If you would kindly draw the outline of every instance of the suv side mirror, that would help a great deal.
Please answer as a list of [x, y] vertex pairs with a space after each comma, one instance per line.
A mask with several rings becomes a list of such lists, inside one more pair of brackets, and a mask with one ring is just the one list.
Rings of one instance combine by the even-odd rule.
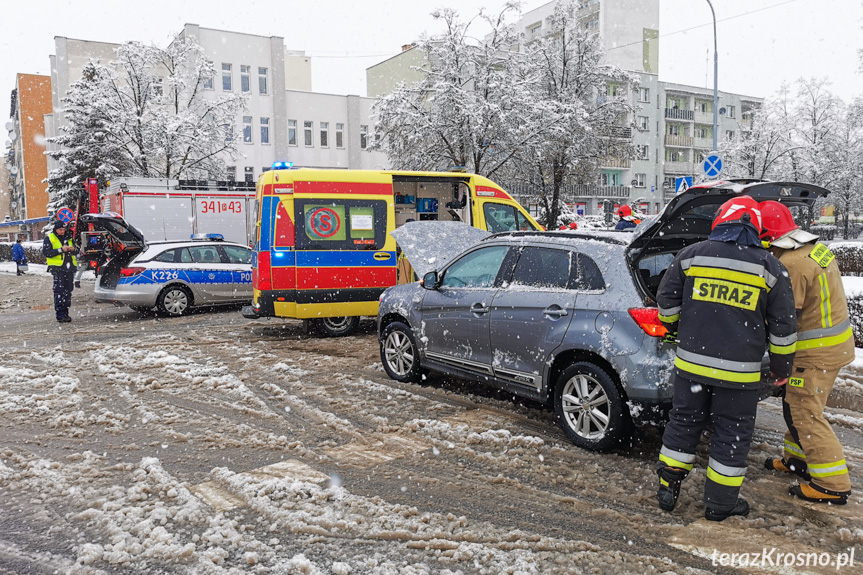
[[420, 282], [422, 286], [426, 289], [432, 290], [438, 288], [438, 275], [437, 271], [430, 271], [425, 274]]

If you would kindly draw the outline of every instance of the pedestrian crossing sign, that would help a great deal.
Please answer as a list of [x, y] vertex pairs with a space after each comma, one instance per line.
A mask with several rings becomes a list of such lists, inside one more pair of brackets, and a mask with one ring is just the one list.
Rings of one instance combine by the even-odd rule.
[[676, 178], [675, 189], [677, 194], [685, 191], [689, 189], [692, 185], [692, 176], [688, 177], [684, 177]]

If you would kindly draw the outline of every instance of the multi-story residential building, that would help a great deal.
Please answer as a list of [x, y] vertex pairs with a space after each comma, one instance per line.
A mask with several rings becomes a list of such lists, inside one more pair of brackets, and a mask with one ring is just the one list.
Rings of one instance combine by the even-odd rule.
[[12, 144], [9, 156], [10, 192], [9, 208], [11, 220], [26, 220], [47, 216], [47, 196], [45, 180], [49, 171], [45, 154], [46, 140], [45, 117], [51, 114], [51, 77], [28, 74], [16, 74], [16, 87], [12, 94], [11, 127], [9, 134]]
[[[247, 96], [247, 106], [235, 119], [233, 130], [239, 154], [234, 158], [225, 157], [227, 180], [253, 182], [276, 161], [288, 161], [299, 167], [372, 169], [389, 167], [384, 153], [368, 151], [372, 124], [370, 118], [372, 99], [352, 95], [344, 96], [311, 92], [311, 58], [302, 51], [285, 49], [283, 38], [204, 28], [194, 24], [185, 24], [177, 38], [194, 38], [214, 65], [216, 75], [204, 91], [204, 98], [216, 98], [227, 92], [240, 93]], [[55, 54], [50, 56], [52, 76], [48, 84], [48, 106], [44, 114], [46, 122], [41, 133], [49, 137], [58, 134], [64, 124], [61, 99], [82, 74], [83, 68], [90, 59], [107, 63], [115, 59], [116, 44], [57, 36], [55, 40]], [[53, 160], [49, 160], [48, 169], [56, 167]], [[45, 211], [46, 198], [40, 203]]]
[[[645, 213], [656, 214], [676, 191], [676, 178], [691, 176], [697, 182], [703, 174], [701, 162], [712, 146], [713, 128], [713, 90], [661, 81], [659, 77], [659, 0], [585, 0], [577, 6], [578, 27], [599, 34], [605, 54], [605, 61], [635, 74], [638, 79], [637, 85], [613, 88], [628, 90], [633, 113], [623, 121], [616, 134], [633, 145], [633, 158], [602, 158], [596, 182], [568, 182], [565, 187], [565, 202], [588, 214], [601, 212], [605, 203], [633, 202]], [[401, 82], [411, 83], [421, 79], [416, 68], [426, 56], [411, 45], [404, 46], [401, 53], [367, 69], [368, 96], [380, 97], [390, 92]], [[760, 105], [761, 99], [719, 91], [718, 142], [726, 141], [743, 128], [742, 120], [747, 113]], [[519, 38], [519, 50], [551, 31], [550, 19], [557, 4], [555, 0], [523, 14], [514, 25]], [[526, 206], [531, 203], [531, 197], [519, 193], [517, 186], [508, 186]]]

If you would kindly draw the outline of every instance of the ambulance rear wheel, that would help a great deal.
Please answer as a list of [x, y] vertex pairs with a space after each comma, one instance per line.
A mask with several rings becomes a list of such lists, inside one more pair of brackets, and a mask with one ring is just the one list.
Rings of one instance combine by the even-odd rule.
[[187, 313], [192, 304], [192, 294], [186, 287], [179, 285], [172, 285], [163, 289], [157, 299], [157, 307], [160, 312], [169, 316], [181, 316]]
[[359, 325], [360, 318], [356, 316], [343, 316], [337, 317], [320, 318], [312, 320], [312, 325], [315, 331], [320, 335], [326, 337], [341, 337], [351, 335], [356, 331]]

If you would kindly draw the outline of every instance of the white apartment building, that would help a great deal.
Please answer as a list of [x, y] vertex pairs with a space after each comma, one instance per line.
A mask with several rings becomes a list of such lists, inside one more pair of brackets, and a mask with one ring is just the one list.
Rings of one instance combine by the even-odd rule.
[[[247, 95], [247, 107], [235, 119], [233, 130], [239, 154], [237, 158], [224, 158], [229, 180], [253, 182], [276, 161], [290, 161], [297, 167], [340, 168], [384, 168], [388, 165], [384, 154], [367, 150], [372, 123], [369, 116], [373, 99], [311, 92], [311, 58], [302, 51], [285, 49], [283, 38], [204, 28], [196, 24], [186, 24], [177, 36], [181, 38], [194, 38], [214, 65], [217, 74], [205, 91], [205, 96], [214, 98], [228, 91]], [[72, 84], [80, 78], [83, 68], [90, 59], [100, 59], [104, 64], [114, 59], [115, 44], [55, 36], [55, 53], [51, 58], [54, 115], [45, 116], [47, 136], [55, 135], [63, 123], [61, 99]], [[311, 129], [312, 139], [307, 139], [306, 128]]]
[[[628, 87], [633, 112], [619, 131], [620, 137], [631, 141], [635, 153], [633, 158], [604, 158], [596, 182], [569, 182], [565, 189], [565, 202], [587, 214], [601, 213], [603, 201], [636, 203], [643, 212], [655, 215], [675, 193], [677, 178], [690, 177], [696, 182], [702, 178], [702, 157], [712, 149], [713, 125], [713, 91], [708, 89], [667, 82], [659, 80], [659, 0], [584, 0], [577, 5], [578, 27], [599, 33], [608, 63], [637, 74], [640, 83]], [[416, 67], [422, 63], [425, 54], [407, 44], [401, 53], [367, 69], [368, 96], [380, 97], [392, 91], [399, 82], [418, 81]], [[741, 130], [745, 130], [752, 110], [760, 105], [762, 99], [719, 91], [718, 142], [725, 141]], [[555, 0], [523, 14], [514, 25], [519, 36], [519, 49], [550, 32], [550, 18], [558, 1]], [[527, 206], [532, 201], [515, 186], [507, 186]]]

